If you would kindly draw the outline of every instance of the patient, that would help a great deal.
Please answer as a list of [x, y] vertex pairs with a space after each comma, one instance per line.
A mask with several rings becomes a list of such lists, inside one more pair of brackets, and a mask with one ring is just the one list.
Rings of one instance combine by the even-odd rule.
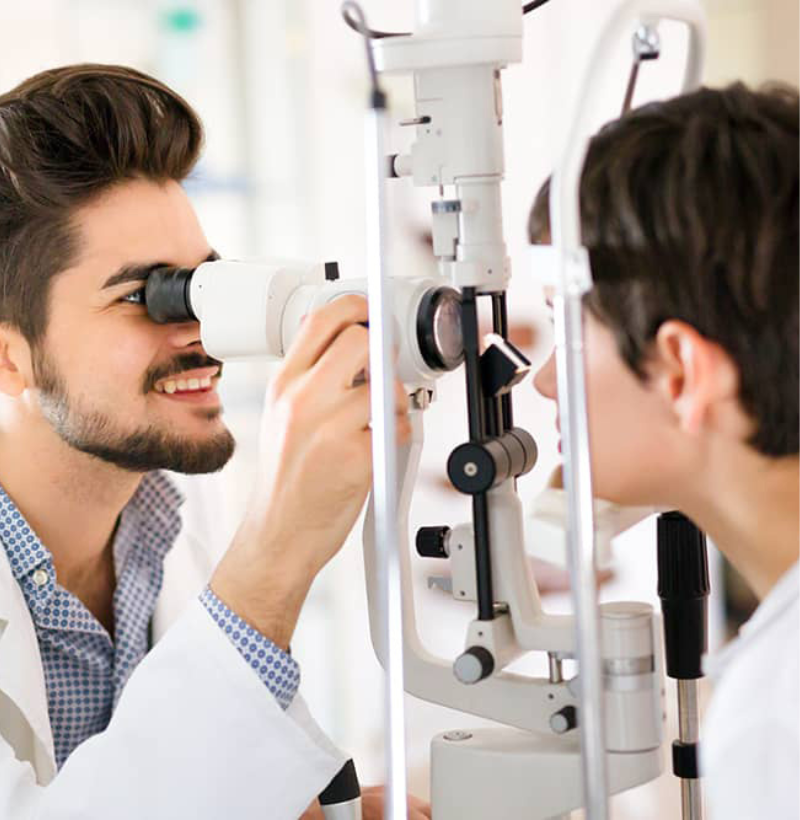
[[[775, 86], [755, 93], [738, 83], [722, 90], [705, 89], [666, 102], [647, 105], [606, 126], [592, 141], [581, 181], [582, 236], [590, 255], [594, 287], [584, 298], [587, 391], [595, 495], [623, 504], [668, 506], [690, 515], [739, 570], [762, 602], [733, 644], [706, 663], [716, 687], [702, 735], [701, 756], [708, 810], [714, 820], [741, 818], [797, 818], [800, 763], [798, 713], [798, 219], [798, 97], [795, 91]], [[537, 195], [528, 223], [532, 243], [549, 243], [549, 183]], [[557, 401], [555, 361], [552, 354], [536, 376], [533, 384], [546, 397]]]

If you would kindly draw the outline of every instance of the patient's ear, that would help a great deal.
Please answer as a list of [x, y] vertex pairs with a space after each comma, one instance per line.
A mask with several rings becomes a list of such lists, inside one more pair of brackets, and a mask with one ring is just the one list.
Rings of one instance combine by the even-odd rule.
[[13, 397], [18, 397], [33, 383], [32, 374], [32, 362], [30, 345], [20, 332], [7, 324], [0, 324], [0, 393]]
[[729, 410], [735, 409], [738, 417], [740, 413], [738, 405], [739, 381], [738, 370], [734, 362], [721, 345], [705, 337], [689, 324], [678, 320], [669, 320], [662, 324], [656, 333], [650, 372], [657, 389], [671, 408], [681, 428], [689, 434], [696, 435], [709, 424], [725, 423]]

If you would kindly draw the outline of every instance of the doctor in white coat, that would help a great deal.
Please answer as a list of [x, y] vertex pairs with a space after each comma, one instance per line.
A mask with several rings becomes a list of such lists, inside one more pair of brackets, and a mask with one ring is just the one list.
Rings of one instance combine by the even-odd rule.
[[[0, 819], [17, 820], [200, 818], [296, 818], [302, 814], [346, 760], [315, 725], [296, 690], [286, 694], [234, 640], [240, 631], [285, 669], [294, 668], [288, 643], [315, 573], [339, 550], [365, 499], [371, 479], [368, 387], [352, 385], [368, 360], [365, 301], [349, 296], [308, 317], [267, 397], [258, 473], [244, 519], [216, 567], [213, 552], [218, 517], [213, 500], [166, 517], [152, 501], [152, 486], [173, 497], [159, 470], [201, 474], [222, 468], [234, 449], [215, 388], [221, 369], [201, 348], [198, 324], [156, 325], [143, 304], [144, 283], [154, 266], [194, 266], [214, 255], [180, 184], [199, 156], [203, 130], [190, 106], [163, 85], [133, 70], [111, 66], [73, 66], [40, 74], [0, 98], [0, 508]], [[409, 435], [405, 399], [398, 391], [399, 437]], [[123, 556], [142, 558], [146, 572], [133, 574]], [[88, 712], [95, 728], [76, 738], [75, 729]]]

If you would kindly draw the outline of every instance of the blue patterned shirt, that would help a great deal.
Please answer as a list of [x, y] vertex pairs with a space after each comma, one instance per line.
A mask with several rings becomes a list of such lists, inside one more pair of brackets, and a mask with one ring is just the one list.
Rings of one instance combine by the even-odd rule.
[[[160, 471], [147, 474], [119, 517], [112, 548], [116, 585], [113, 598], [114, 638], [78, 598], [58, 584], [53, 559], [4, 490], [0, 486], [0, 537], [10, 562], [12, 573], [20, 586], [33, 619], [43, 665], [57, 766], [61, 767], [76, 746], [107, 727], [114, 708], [131, 673], [149, 649], [149, 625], [163, 580], [163, 561], [181, 529], [179, 508], [184, 499], [168, 478]], [[290, 705], [299, 685], [299, 666], [290, 656], [242, 620], [207, 588], [200, 597], [205, 608], [283, 707]]]

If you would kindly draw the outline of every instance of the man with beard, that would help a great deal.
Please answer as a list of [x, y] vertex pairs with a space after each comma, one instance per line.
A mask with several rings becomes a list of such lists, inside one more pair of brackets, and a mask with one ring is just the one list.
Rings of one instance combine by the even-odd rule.
[[[315, 725], [297, 695], [299, 669], [288, 647], [302, 603], [316, 573], [339, 549], [363, 505], [370, 481], [369, 387], [353, 383], [368, 359], [365, 301], [349, 296], [308, 317], [267, 397], [259, 470], [244, 520], [206, 588], [151, 651], [151, 620], [161, 588], [164, 557], [181, 534], [181, 495], [162, 470], [201, 474], [222, 469], [235, 448], [216, 392], [221, 366], [204, 353], [197, 323], [157, 325], [149, 319], [142, 298], [147, 275], [158, 266], [194, 266], [214, 256], [181, 184], [197, 160], [202, 140], [201, 124], [186, 102], [154, 79], [126, 68], [85, 65], [43, 72], [0, 98], [0, 541], [0, 817], [13, 818], [298, 817], [344, 762]], [[405, 399], [398, 391], [398, 436], [409, 435]], [[335, 474], [318, 467], [337, 463]]]

